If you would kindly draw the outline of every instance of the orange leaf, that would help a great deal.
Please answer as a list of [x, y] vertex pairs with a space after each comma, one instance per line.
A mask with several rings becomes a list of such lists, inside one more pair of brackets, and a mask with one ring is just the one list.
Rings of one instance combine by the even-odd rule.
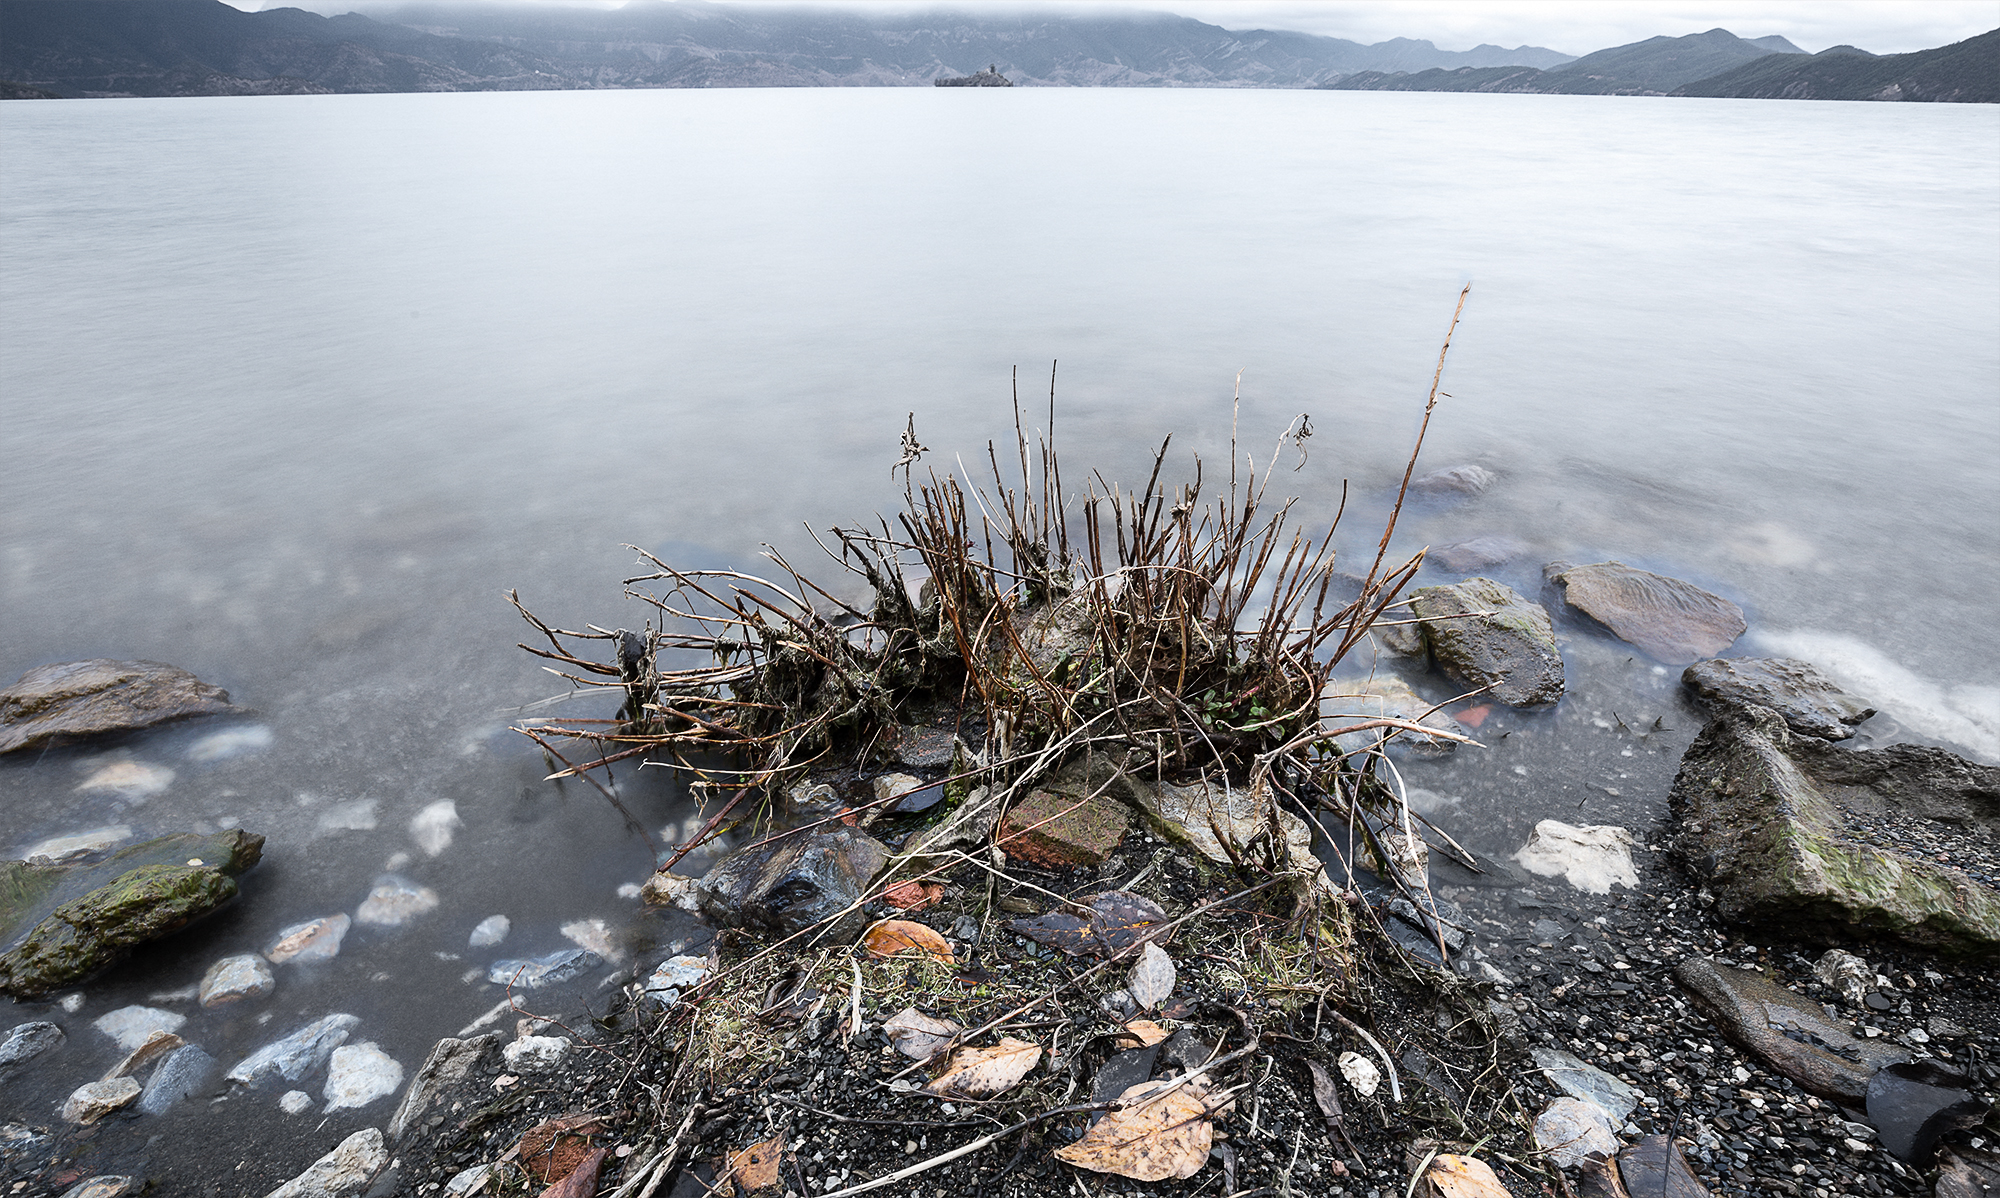
[[1004, 1037], [996, 1047], [983, 1049], [965, 1048], [954, 1052], [946, 1069], [921, 1091], [937, 1097], [989, 1098], [1002, 1093], [1016, 1085], [1038, 1062], [1041, 1052], [1039, 1045]]
[[1111, 1110], [1079, 1140], [1055, 1152], [1057, 1158], [1082, 1168], [1147, 1181], [1190, 1178], [1207, 1162], [1214, 1135], [1202, 1088], [1164, 1080], [1131, 1086], [1120, 1095], [1120, 1103], [1131, 1104]]
[[1163, 1041], [1168, 1037], [1169, 1033], [1157, 1023], [1147, 1019], [1135, 1019], [1124, 1025], [1124, 1035], [1120, 1037], [1120, 1043], [1129, 1043], [1141, 1048], [1150, 1047]]
[[773, 1188], [778, 1184], [780, 1167], [785, 1147], [784, 1134], [780, 1133], [772, 1138], [749, 1146], [728, 1156], [727, 1172], [739, 1192], [746, 1195]]
[[881, 921], [870, 927], [862, 938], [863, 945], [872, 956], [885, 958], [911, 949], [948, 964], [955, 963], [951, 947], [942, 935], [925, 925], [912, 921], [892, 919]]
[[1510, 1193], [1486, 1163], [1470, 1156], [1441, 1155], [1436, 1157], [1425, 1176], [1439, 1198], [1511, 1198]]
[[1491, 705], [1483, 704], [1466, 709], [1456, 714], [1455, 718], [1461, 723], [1472, 728], [1478, 728], [1491, 713], [1492, 709]]
[[905, 881], [892, 884], [884, 892], [883, 899], [890, 906], [914, 911], [923, 909], [940, 901], [944, 893], [945, 887], [938, 883], [921, 883], [913, 881]]

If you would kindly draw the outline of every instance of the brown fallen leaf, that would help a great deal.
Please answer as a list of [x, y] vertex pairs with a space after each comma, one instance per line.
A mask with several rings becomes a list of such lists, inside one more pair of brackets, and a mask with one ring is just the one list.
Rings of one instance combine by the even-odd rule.
[[1124, 1032], [1120, 1039], [1120, 1043], [1143, 1048], [1157, 1044], [1168, 1038], [1169, 1033], [1156, 1022], [1144, 1019], [1134, 1019], [1124, 1024]]
[[1202, 1088], [1162, 1079], [1133, 1086], [1122, 1092], [1119, 1101], [1127, 1105], [1111, 1110], [1077, 1142], [1056, 1151], [1056, 1158], [1085, 1169], [1147, 1181], [1190, 1178], [1207, 1162], [1213, 1142], [1213, 1129]]
[[1038, 917], [1008, 921], [1008, 927], [1023, 936], [1074, 955], [1121, 956], [1141, 944], [1163, 935], [1167, 929], [1167, 915], [1156, 903], [1125, 891], [1106, 891], [1088, 899], [1082, 915], [1059, 911]]
[[941, 1048], [965, 1029], [952, 1021], [935, 1019], [918, 1011], [913, 1007], [908, 1007], [885, 1022], [882, 1029], [900, 1053], [916, 1060], [927, 1061]]
[[603, 1164], [609, 1152], [607, 1148], [598, 1148], [585, 1157], [566, 1175], [543, 1190], [539, 1198], [594, 1198]]
[[942, 1098], [988, 1098], [1003, 1093], [1020, 1082], [1039, 1060], [1042, 1051], [1039, 1045], [1007, 1037], [991, 1048], [962, 1048], [953, 1054], [945, 1070], [922, 1089], [923, 1093]]
[[871, 926], [863, 935], [862, 944], [873, 957], [889, 957], [905, 951], [913, 950], [948, 964], [955, 962], [950, 945], [941, 934], [925, 925], [914, 921], [892, 919], [881, 921]]
[[1306, 1062], [1310, 1073], [1315, 1100], [1329, 1126], [1337, 1124], [1344, 1116], [1335, 1085], [1330, 1075], [1317, 1061], [1308, 1058]]
[[785, 1147], [785, 1134], [782, 1130], [770, 1138], [730, 1154], [727, 1159], [727, 1173], [738, 1194], [746, 1196], [777, 1187], [780, 1179], [780, 1169]]
[[1436, 1198], [1512, 1198], [1510, 1193], [1486, 1163], [1474, 1157], [1446, 1154], [1435, 1157], [1424, 1176]]
[[1177, 979], [1176, 967], [1171, 957], [1155, 943], [1148, 942], [1143, 945], [1140, 957], [1129, 973], [1126, 988], [1134, 1001], [1143, 1009], [1152, 1009], [1162, 1004], [1171, 993]]
[[946, 888], [941, 884], [932, 882], [922, 883], [911, 881], [902, 881], [888, 886], [883, 895], [883, 901], [895, 908], [917, 911], [935, 904], [941, 900]]

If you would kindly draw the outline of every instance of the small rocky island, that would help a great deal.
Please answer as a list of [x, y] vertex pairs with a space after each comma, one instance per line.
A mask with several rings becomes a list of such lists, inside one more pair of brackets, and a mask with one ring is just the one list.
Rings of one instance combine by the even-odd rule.
[[986, 69], [967, 76], [951, 77], [939, 77], [933, 81], [936, 87], [1014, 87], [1012, 81], [998, 71], [997, 64], [990, 64]]

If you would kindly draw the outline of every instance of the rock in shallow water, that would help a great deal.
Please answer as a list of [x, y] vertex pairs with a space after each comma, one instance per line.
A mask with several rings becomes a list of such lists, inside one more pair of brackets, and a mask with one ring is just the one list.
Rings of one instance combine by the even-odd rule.
[[1528, 843], [1515, 854], [1514, 860], [1532, 873], [1547, 877], [1560, 876], [1579, 889], [1594, 894], [1608, 894], [1615, 883], [1637, 890], [1639, 882], [1630, 851], [1633, 840], [1628, 830], [1610, 825], [1573, 826], [1554, 820], [1539, 820]]
[[471, 932], [468, 942], [469, 946], [476, 948], [498, 945], [505, 940], [511, 929], [511, 922], [506, 915], [495, 915], [482, 920]]
[[314, 1101], [309, 1093], [299, 1090], [290, 1090], [281, 1096], [279, 1102], [280, 1109], [285, 1113], [291, 1115], [303, 1114], [313, 1109]]
[[226, 1080], [253, 1085], [277, 1076], [295, 1082], [326, 1061], [336, 1048], [345, 1042], [350, 1032], [360, 1021], [356, 1016], [336, 1013], [328, 1015], [285, 1037], [262, 1047], [246, 1057], [228, 1072]]
[[1546, 610], [1503, 584], [1484, 578], [1473, 578], [1454, 584], [1421, 588], [1411, 596], [1411, 609], [1419, 623], [1433, 659], [1444, 672], [1468, 688], [1482, 688], [1493, 700], [1513, 706], [1543, 706], [1560, 700], [1565, 686], [1563, 664]]
[[243, 954], [225, 958], [217, 962], [206, 971], [199, 987], [199, 1004], [205, 1008], [214, 1008], [250, 998], [259, 998], [270, 994], [275, 987], [275, 979], [268, 964], [260, 957], [253, 954]]
[[95, 1123], [108, 1115], [129, 1105], [139, 1097], [142, 1088], [139, 1082], [128, 1076], [85, 1084], [73, 1092], [65, 1101], [60, 1110], [60, 1117], [66, 1122], [84, 1125]]
[[1756, 706], [1774, 709], [1796, 734], [1832, 740], [1845, 739], [1855, 735], [1852, 727], [1875, 714], [1875, 710], [1842, 690], [1810, 663], [1786, 658], [1760, 659], [1742, 658], [1698, 661], [1683, 671], [1683, 682], [1711, 707], [1737, 709]]
[[94, 1020], [93, 1027], [114, 1039], [122, 1051], [130, 1052], [139, 1048], [157, 1032], [175, 1032], [186, 1023], [186, 1016], [156, 1008], [133, 1005], [114, 1010]]
[[46, 839], [28, 848], [22, 855], [23, 860], [32, 861], [40, 857], [59, 864], [129, 840], [134, 833], [129, 825], [113, 825]]
[[265, 952], [265, 957], [274, 964], [307, 963], [330, 959], [338, 955], [343, 939], [353, 921], [344, 912], [303, 923], [292, 925], [280, 931]]
[[[1407, 682], [1390, 674], [1377, 674], [1369, 678], [1329, 681], [1322, 692], [1320, 707], [1322, 725], [1331, 730], [1383, 718], [1404, 721], [1456, 736], [1470, 736], [1470, 730], [1417, 694]], [[1393, 754], [1414, 752], [1420, 756], [1441, 756], [1457, 749], [1459, 741], [1404, 730], [1387, 740], [1387, 750]], [[1334, 739], [1343, 754], [1372, 748], [1389, 736], [1393, 729], [1378, 728], [1346, 733]]]
[[99, 1175], [80, 1182], [62, 1194], [60, 1198], [122, 1198], [138, 1189], [138, 1181], [130, 1176], [114, 1175]]
[[376, 1175], [388, 1164], [389, 1155], [381, 1130], [368, 1128], [352, 1134], [298, 1176], [270, 1192], [264, 1198], [352, 1198], [365, 1192]]
[[436, 1044], [421, 1066], [388, 1123], [387, 1132], [391, 1141], [400, 1141], [408, 1130], [422, 1123], [430, 1113], [430, 1108], [449, 1087], [463, 1078], [486, 1054], [500, 1043], [500, 1033], [493, 1032], [473, 1038], [444, 1038]]
[[215, 1060], [197, 1046], [183, 1045], [162, 1059], [146, 1083], [137, 1105], [142, 1113], [155, 1115], [163, 1113], [176, 1103], [199, 1092], [204, 1087], [216, 1064]]
[[354, 918], [358, 923], [389, 927], [401, 926], [435, 909], [440, 903], [436, 891], [395, 875], [385, 875], [377, 880], [369, 895], [359, 907]]
[[1682, 580], [1654, 574], [1613, 561], [1581, 566], [1553, 563], [1544, 571], [1547, 578], [1562, 587], [1567, 601], [1618, 636], [1664, 663], [1683, 665], [1719, 654], [1746, 631], [1747, 625], [1738, 606]]
[[403, 1067], [373, 1043], [363, 1043], [335, 1048], [330, 1056], [327, 1077], [323, 1091], [327, 1113], [345, 1109], [357, 1109], [396, 1092], [403, 1080]]
[[0, 1079], [4, 1079], [15, 1069], [61, 1045], [67, 1037], [58, 1025], [44, 1021], [34, 1021], [20, 1024], [11, 1029], [4, 1039], [0, 1039]]
[[569, 982], [602, 965], [603, 959], [587, 949], [574, 948], [555, 952], [536, 959], [508, 959], [494, 962], [487, 971], [488, 981], [495, 984], [535, 988]]
[[11, 687], [0, 689], [0, 753], [109, 732], [123, 731], [196, 715], [234, 711], [226, 691], [206, 684], [184, 670], [157, 662], [93, 659], [44, 666], [29, 670]]

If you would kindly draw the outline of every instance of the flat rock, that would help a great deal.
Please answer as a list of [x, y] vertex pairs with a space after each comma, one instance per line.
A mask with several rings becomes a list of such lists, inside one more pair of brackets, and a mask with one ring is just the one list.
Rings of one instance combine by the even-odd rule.
[[542, 1073], [553, 1069], [567, 1056], [572, 1044], [566, 1036], [522, 1036], [501, 1049], [508, 1069], [520, 1073]]
[[1644, 1137], [1618, 1155], [1618, 1169], [1626, 1191], [1635, 1198], [1710, 1198], [1710, 1193], [1684, 1159], [1678, 1148], [1668, 1136], [1655, 1134]]
[[1684, 755], [1669, 798], [1679, 825], [1673, 848], [1716, 899], [1718, 913], [1734, 922], [1784, 927], [1786, 935], [1833, 942], [1876, 937], [1943, 951], [1989, 956], [2000, 954], [2000, 891], [1943, 861], [1902, 852], [1892, 834], [1899, 825], [1920, 824], [1930, 839], [1992, 837], [2000, 830], [2000, 768], [1974, 763], [1935, 747], [1902, 745], [1863, 752], [1793, 735], [1782, 716], [1769, 708], [1724, 711], [1702, 729]]
[[[1371, 720], [1393, 718], [1452, 735], [1471, 736], [1470, 730], [1417, 694], [1406, 681], [1387, 673], [1365, 678], [1332, 680], [1322, 689], [1320, 709], [1322, 725], [1330, 731]], [[1423, 733], [1377, 728], [1345, 733], [1333, 738], [1342, 753], [1355, 753], [1382, 746], [1392, 754], [1412, 753], [1422, 757], [1442, 756], [1456, 749], [1460, 742]]]
[[101, 1080], [109, 1080], [120, 1077], [136, 1076], [162, 1058], [186, 1046], [185, 1042], [178, 1034], [167, 1031], [155, 1031], [142, 1043], [105, 1074]]
[[1613, 561], [1581, 566], [1551, 565], [1544, 574], [1563, 589], [1567, 602], [1610, 630], [1613, 634], [1666, 664], [1684, 664], [1716, 656], [1748, 629], [1740, 607], [1684, 581], [1643, 571]]
[[1972, 1093], [1967, 1075], [1932, 1058], [1883, 1066], [1868, 1082], [1865, 1104], [1868, 1120], [1876, 1127], [1883, 1149], [1904, 1161], [1928, 1166], [1938, 1137], [1953, 1131], [1976, 1127], [1986, 1119], [1990, 1105]]
[[326, 1112], [348, 1109], [358, 1109], [395, 1092], [401, 1085], [404, 1074], [402, 1066], [372, 1042], [339, 1046], [330, 1054], [327, 1077], [323, 1090]]
[[588, 949], [570, 948], [531, 959], [508, 959], [494, 962], [488, 969], [488, 981], [495, 984], [531, 988], [539, 988], [571, 981], [604, 964], [603, 958]]
[[1910, 1059], [1908, 1052], [1884, 1042], [1856, 1040], [1815, 1002], [1781, 987], [1759, 972], [1742, 970], [1701, 957], [1688, 957], [1675, 970], [1675, 979], [1727, 1040], [1810, 1093], [1852, 1106], [1860, 1106], [1866, 1098], [1869, 1080], [1880, 1067]]
[[419, 1069], [387, 1125], [387, 1136], [392, 1141], [400, 1141], [410, 1129], [421, 1124], [427, 1119], [445, 1091], [462, 1079], [490, 1052], [500, 1044], [501, 1034], [493, 1032], [466, 1039], [444, 1038], [435, 1045]]
[[160, 837], [108, 851], [85, 851], [60, 862], [49, 860], [0, 861], [0, 952], [16, 950], [59, 909], [112, 886], [130, 872], [149, 866], [207, 867], [233, 877], [257, 865], [265, 838], [236, 829], [211, 835], [181, 834]]
[[326, 1016], [281, 1039], [265, 1045], [246, 1057], [228, 1072], [226, 1080], [254, 1086], [275, 1076], [295, 1083], [328, 1059], [336, 1048], [345, 1042], [352, 1028], [360, 1024], [358, 1017], [339, 1013]]
[[351, 1135], [296, 1177], [268, 1193], [264, 1198], [355, 1198], [365, 1192], [377, 1174], [389, 1163], [389, 1153], [380, 1129], [366, 1128]]
[[1595, 1104], [1572, 1097], [1555, 1099], [1534, 1121], [1533, 1134], [1536, 1146], [1547, 1152], [1558, 1165], [1574, 1167], [1591, 1154], [1616, 1154], [1619, 1143], [1606, 1113]]
[[269, 966], [262, 957], [252, 954], [241, 954], [224, 958], [214, 963], [205, 973], [200, 984], [198, 1000], [202, 1008], [213, 1008], [248, 999], [265, 997], [275, 989], [275, 979]]
[[0, 1038], [0, 1078], [5, 1078], [14, 1070], [34, 1059], [61, 1046], [67, 1037], [59, 1025], [45, 1021], [33, 1021], [20, 1024], [11, 1029], [4, 1038]]
[[138, 1081], [128, 1076], [89, 1083], [80, 1087], [70, 1094], [60, 1108], [60, 1117], [66, 1122], [85, 1125], [95, 1123], [108, 1115], [129, 1105], [139, 1097], [142, 1087]]
[[147, 1080], [137, 1105], [142, 1113], [155, 1115], [163, 1113], [176, 1103], [201, 1091], [216, 1067], [216, 1061], [200, 1048], [192, 1045], [182, 1045], [162, 1059]]
[[1499, 478], [1495, 472], [1475, 464], [1464, 464], [1430, 472], [1413, 480], [1409, 488], [1411, 494], [1427, 498], [1448, 497], [1470, 498], [1481, 494]]
[[468, 939], [468, 946], [475, 948], [496, 946], [505, 940], [511, 929], [511, 922], [506, 915], [495, 915], [486, 918], [475, 926]]
[[1485, 536], [1431, 550], [1426, 555], [1426, 560], [1454, 573], [1467, 574], [1490, 569], [1528, 553], [1531, 548], [1525, 542], [1506, 536]]
[[1514, 706], [1542, 706], [1556, 702], [1564, 692], [1564, 669], [1546, 610], [1503, 584], [1486, 578], [1474, 578], [1453, 584], [1421, 588], [1411, 596], [1411, 610], [1417, 618], [1433, 660], [1448, 675], [1469, 689], [1480, 688], [1495, 701]]
[[1573, 826], [1554, 820], [1539, 820], [1527, 844], [1515, 854], [1514, 860], [1530, 872], [1545, 877], [1563, 877], [1569, 884], [1592, 894], [1608, 894], [1615, 883], [1634, 889], [1640, 884], [1631, 855], [1632, 836], [1625, 828], [1607, 825]]
[[857, 936], [866, 918], [858, 902], [888, 857], [884, 845], [856, 829], [821, 829], [792, 832], [767, 843], [742, 849], [721, 860], [699, 883], [697, 893], [701, 913], [719, 926], [754, 927], [789, 935], [830, 921], [825, 934], [843, 942]]
[[1099, 864], [1114, 851], [1129, 828], [1129, 819], [1122, 804], [1108, 798], [1034, 790], [1001, 818], [996, 844], [1010, 858], [1053, 869], [1068, 869]]
[[122, 1051], [130, 1052], [139, 1049], [157, 1032], [175, 1032], [186, 1023], [186, 1016], [162, 1009], [133, 1005], [116, 1009], [96, 1019], [92, 1024], [96, 1029], [111, 1037]]
[[112, 825], [45, 839], [28, 848], [22, 855], [24, 861], [44, 860], [53, 864], [61, 864], [129, 840], [134, 833], [129, 825]]
[[1623, 1081], [1563, 1050], [1541, 1046], [1533, 1049], [1532, 1056], [1536, 1064], [1557, 1087], [1573, 1098], [1593, 1104], [1603, 1111], [1614, 1127], [1624, 1124], [1639, 1103], [1638, 1093]]
[[338, 955], [344, 936], [351, 929], [352, 919], [344, 912], [283, 928], [264, 951], [265, 958], [273, 964], [303, 964], [331, 959]]
[[438, 907], [439, 898], [435, 891], [392, 873], [378, 878], [370, 893], [357, 910], [354, 918], [357, 923], [388, 927], [402, 926]]
[[1810, 663], [1786, 658], [1761, 659], [1739, 658], [1701, 660], [1684, 669], [1682, 682], [1712, 708], [1766, 707], [1777, 712], [1795, 734], [1836, 740], [1854, 736], [1853, 726], [1875, 714], [1875, 710], [1842, 690]]
[[192, 716], [236, 711], [224, 690], [204, 683], [187, 671], [157, 662], [93, 659], [42, 666], [27, 671], [13, 686], [0, 690], [0, 754], [105, 733], [125, 731]]

